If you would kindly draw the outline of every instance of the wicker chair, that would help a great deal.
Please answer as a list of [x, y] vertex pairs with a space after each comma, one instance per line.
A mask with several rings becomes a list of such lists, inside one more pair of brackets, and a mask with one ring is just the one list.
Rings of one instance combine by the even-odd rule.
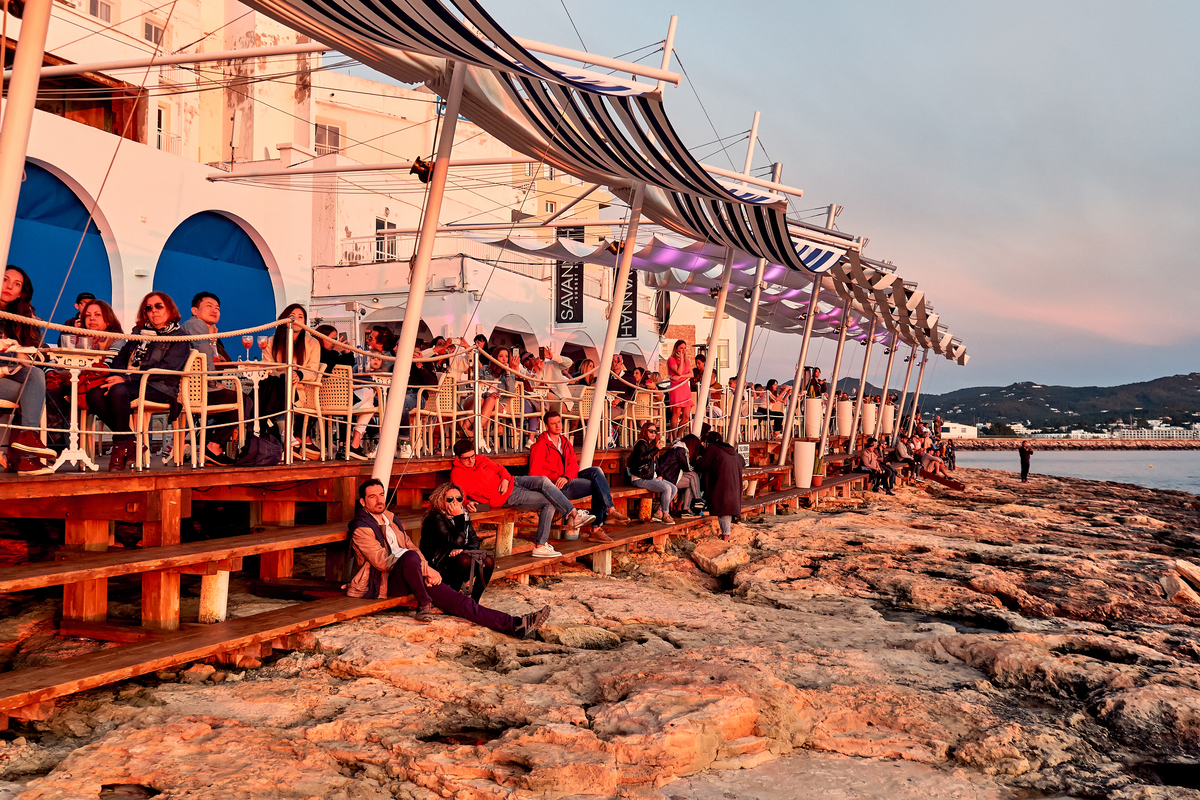
[[[148, 452], [151, 417], [156, 414], [171, 414], [173, 404], [145, 400], [145, 394], [150, 375], [163, 373], [159, 370], [148, 370], [141, 373], [138, 398], [131, 403], [132, 422], [131, 427], [135, 434], [136, 468], [139, 472], [149, 466], [143, 455]], [[194, 384], [200, 384], [204, 392], [204, 353], [193, 350], [189, 355], [182, 371], [177, 397], [185, 409], [188, 400], [196, 390]], [[196, 431], [191, 413], [183, 413], [177, 418], [173, 433], [172, 459], [176, 466], [181, 466], [184, 452], [183, 448], [185, 431], [189, 440], [191, 461], [194, 467], [198, 463]]]
[[333, 437], [332, 433], [335, 422], [341, 425], [343, 421], [334, 417], [345, 417], [346, 433], [344, 437], [344, 452], [347, 460], [351, 459], [350, 443], [351, 439], [350, 432], [355, 418], [362, 414], [383, 414], [383, 392], [385, 387], [378, 385], [370, 387], [375, 395], [372, 407], [355, 408], [356, 399], [352, 373], [349, 365], [337, 365], [330, 373], [323, 375], [319, 393], [319, 404], [322, 415], [321, 424], [327, 426], [328, 433], [322, 437], [323, 441], [329, 442], [332, 450]]
[[[214, 382], [237, 393], [232, 403], [210, 403], [208, 399], [209, 388], [209, 379], [191, 380], [186, 381], [187, 392], [183, 392], [185, 384], [181, 384], [179, 399], [183, 408], [182, 415], [199, 415], [200, 420], [198, 429], [200, 438], [198, 445], [199, 466], [203, 467], [207, 459], [207, 415], [236, 411], [238, 418], [239, 441], [245, 442], [244, 406], [241, 401], [241, 385], [236, 379], [228, 378]], [[206, 354], [195, 352], [200, 355], [202, 373], [207, 371]], [[193, 466], [197, 465], [193, 454]]]
[[578, 422], [578, 431], [583, 432], [590, 418], [595, 395], [595, 387], [582, 387], [579, 394], [573, 411], [568, 411], [564, 404], [562, 415], [564, 427], [564, 433], [569, 439], [573, 434], [571, 427], [572, 422]]
[[638, 389], [631, 400], [627, 401], [622, 414], [616, 418], [620, 425], [620, 446], [625, 447], [632, 447], [637, 438], [641, 424], [646, 421], [659, 421], [661, 429], [661, 415], [657, 412], [654, 402], [654, 395], [650, 392]]
[[423, 387], [419, 390], [417, 407], [411, 412], [411, 426], [414, 450], [414, 454], [419, 457], [425, 452], [432, 455], [434, 432], [438, 433], [440, 437], [442, 456], [446, 452], [451, 433], [458, 420], [468, 416], [458, 408], [456, 385], [453, 375], [445, 374], [437, 387]]
[[[321, 399], [321, 390], [323, 383], [329, 376], [320, 373], [315, 380], [310, 381], [300, 380], [295, 383], [295, 397], [291, 406], [292, 436], [300, 438], [301, 446], [298, 454], [301, 460], [310, 460], [309, 452], [305, 444], [310, 419], [317, 422], [319, 456], [311, 460], [326, 460], [326, 451]], [[291, 443], [287, 443], [285, 447], [291, 447]]]

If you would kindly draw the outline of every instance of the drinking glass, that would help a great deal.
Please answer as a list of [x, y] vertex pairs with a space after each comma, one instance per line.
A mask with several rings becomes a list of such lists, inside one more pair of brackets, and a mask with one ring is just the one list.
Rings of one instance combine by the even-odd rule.
[[60, 346], [67, 349], [72, 349], [75, 347], [76, 339], [76, 335], [63, 333], [60, 338]]
[[92, 349], [92, 337], [89, 336], [75, 335], [76, 348], [83, 350], [88, 350]]
[[246, 351], [246, 361], [250, 360], [250, 349], [254, 343], [254, 337], [251, 335], [242, 335], [242, 343]]
[[271, 344], [273, 336], [269, 335], [258, 335], [258, 345], [261, 352], [260, 359], [265, 358], [265, 354], [268, 350]]

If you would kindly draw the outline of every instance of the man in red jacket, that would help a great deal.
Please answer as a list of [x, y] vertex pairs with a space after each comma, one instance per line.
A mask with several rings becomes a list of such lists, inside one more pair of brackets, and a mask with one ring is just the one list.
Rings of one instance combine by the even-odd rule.
[[570, 501], [548, 478], [535, 476], [513, 476], [502, 467], [485, 456], [476, 454], [473, 442], [463, 439], [454, 444], [455, 459], [451, 471], [451, 480], [471, 501], [485, 503], [494, 508], [504, 507], [514, 509], [539, 511], [539, 524], [532, 555], [536, 557], [553, 557], [563, 555], [549, 544], [550, 531], [556, 511], [561, 514], [569, 533], [573, 531], [577, 534], [579, 528], [592, 522], [596, 518], [574, 508]]
[[603, 529], [604, 522], [611, 516], [616, 523], [628, 522], [628, 518], [615, 508], [607, 479], [598, 467], [590, 467], [580, 471], [577, 456], [569, 439], [563, 435], [563, 423], [560, 414], [551, 410], [543, 416], [546, 431], [540, 435], [530, 450], [530, 475], [547, 477], [570, 500], [591, 496], [591, 513], [596, 519], [588, 540], [599, 542], [613, 541]]

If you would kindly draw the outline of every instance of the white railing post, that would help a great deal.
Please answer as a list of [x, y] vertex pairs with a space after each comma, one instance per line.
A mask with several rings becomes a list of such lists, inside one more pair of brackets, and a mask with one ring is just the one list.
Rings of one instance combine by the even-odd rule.
[[929, 348], [924, 348], [922, 354], [922, 358], [918, 372], [918, 376], [916, 386], [914, 390], [912, 405], [912, 410], [907, 431], [907, 435], [911, 436], [913, 431], [919, 408], [919, 399], [921, 391], [923, 376], [928, 359]]
[[482, 439], [481, 426], [482, 415], [481, 417], [480, 365], [479, 352], [477, 348], [473, 348], [472, 353], [473, 359], [472, 366], [473, 400], [473, 438], [476, 451], [480, 451]]
[[850, 433], [850, 440], [849, 453], [855, 450], [854, 444], [858, 436], [865, 393], [865, 385], [867, 380], [871, 354], [876, 326], [876, 320], [872, 319], [869, 327], [868, 334], [865, 344], [866, 351], [864, 357], [860, 380], [857, 393], [857, 398]]
[[787, 463], [795, 416], [799, 408], [804, 387], [800, 385], [803, 378], [804, 369], [813, 329], [818, 310], [818, 301], [821, 282], [821, 275], [812, 275], [813, 281], [798, 360], [790, 398], [785, 418], [782, 444], [778, 462], [781, 467]]
[[818, 456], [823, 456], [826, 451], [832, 419], [833, 411], [836, 405], [837, 381], [848, 331], [852, 296], [846, 296], [841, 322], [841, 326], [832, 374], [830, 379], [828, 397], [821, 430], [820, 442], [817, 449]]
[[710, 394], [712, 375], [715, 369], [717, 336], [722, 326], [733, 267], [734, 251], [732, 247], [727, 247], [725, 255], [725, 268], [722, 275], [720, 287], [716, 302], [712, 327], [707, 344], [705, 368], [702, 372], [701, 382], [697, 389], [697, 405], [693, 418], [690, 433], [699, 436], [703, 426]]
[[906, 359], [907, 363], [906, 373], [898, 404], [893, 431], [892, 444], [894, 447], [901, 433], [903, 414], [905, 409], [908, 389], [913, 369], [916, 359], [915, 353], [916, 347], [914, 342], [911, 349], [910, 356]]
[[599, 436], [604, 423], [604, 405], [624, 300], [643, 204], [645, 184], [639, 183], [635, 185], [630, 212], [630, 218], [623, 247], [620, 252], [617, 271], [613, 287], [611, 306], [606, 334], [599, 363], [605, 367], [598, 369], [593, 401], [584, 435], [579, 458], [581, 468], [588, 468], [592, 466]]
[[397, 348], [389, 400], [381, 424], [380, 437], [371, 476], [389, 485], [411, 368], [436, 233], [445, 189], [450, 157], [454, 139], [466, 69], [464, 65], [451, 62], [451, 77], [431, 180], [417, 249], [410, 274], [408, 301]]
[[[293, 412], [294, 398], [296, 390], [293, 384], [293, 376], [294, 342], [292, 324], [289, 320], [286, 327], [287, 338], [286, 343], [287, 364], [284, 372], [285, 382], [285, 430], [283, 446], [285, 455], [285, 464], [293, 464], [292, 443], [294, 436], [294, 421]], [[302, 438], [301, 443], [302, 452], [304, 449], [304, 443]]]
[[[898, 332], [893, 332], [888, 350], [888, 360], [886, 368], [875, 428], [873, 435], [877, 440], [881, 438], [884, 414], [887, 404], [889, 388], [898, 341]], [[893, 419], [893, 431], [896, 427], [896, 421]]]

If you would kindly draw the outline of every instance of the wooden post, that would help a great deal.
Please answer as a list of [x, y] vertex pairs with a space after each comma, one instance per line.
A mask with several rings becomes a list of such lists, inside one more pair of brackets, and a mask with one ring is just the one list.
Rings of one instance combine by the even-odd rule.
[[228, 593], [230, 573], [225, 570], [218, 570], [215, 575], [206, 575], [202, 577], [199, 619], [200, 624], [211, 624], [225, 621], [227, 617]]
[[[294, 550], [288, 549], [261, 554], [260, 563], [260, 578], [265, 581], [280, 578], [292, 578], [294, 562]], [[295, 521], [295, 501], [284, 500], [282, 501], [261, 501], [264, 526], [293, 526]]]
[[495, 548], [495, 558], [497, 559], [508, 557], [512, 555], [513, 542], [515, 533], [515, 515], [510, 514], [505, 516], [502, 522], [499, 524]]
[[[161, 630], [177, 630], [179, 626], [180, 574], [173, 569], [142, 574], [142, 623], [144, 627]], [[180, 532], [182, 504], [181, 489], [165, 489], [148, 493], [147, 520], [143, 525], [143, 544], [147, 547], [181, 544]]]
[[[93, 622], [104, 622], [107, 617], [107, 580], [102, 578], [77, 582], [64, 587], [63, 619]], [[106, 552], [109, 542], [109, 524], [107, 520], [82, 520], [67, 518], [65, 526], [65, 543], [70, 550]]]
[[[351, 522], [356, 512], [356, 486], [354, 477], [341, 477], [333, 480], [333, 486], [329, 501], [326, 505], [326, 521], [328, 525], [337, 522]], [[325, 580], [341, 583], [348, 580], [347, 543], [335, 542], [326, 546]]]
[[591, 557], [592, 563], [592, 570], [598, 574], [607, 576], [611, 575], [612, 563], [612, 550], [605, 550], [599, 552], [593, 553]]

